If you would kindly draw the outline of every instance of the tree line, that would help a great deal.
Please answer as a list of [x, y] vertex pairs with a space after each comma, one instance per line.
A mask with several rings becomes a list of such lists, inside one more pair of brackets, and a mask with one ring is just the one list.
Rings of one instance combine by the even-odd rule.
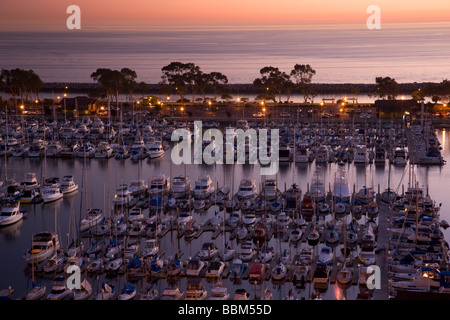
[[17, 68], [9, 70], [6, 69], [2, 69], [0, 75], [0, 90], [10, 94], [16, 102], [17, 106], [17, 99], [20, 99], [22, 101], [26, 101], [30, 99], [33, 94], [38, 98], [38, 95], [42, 88], [43, 83], [40, 77], [32, 70], [25, 70]]
[[[216, 100], [218, 95], [229, 102], [232, 98], [227, 87], [228, 79], [226, 75], [220, 72], [203, 72], [200, 67], [193, 63], [172, 62], [162, 68], [161, 80], [158, 84], [158, 93], [167, 96], [174, 94], [179, 95], [181, 101], [185, 102], [185, 94], [191, 94], [192, 103], [199, 100], [206, 101], [206, 93], [211, 92]], [[296, 64], [289, 73], [283, 72], [278, 67], [266, 66], [260, 69], [260, 77], [253, 80], [253, 86], [261, 91], [257, 99], [281, 101], [283, 93], [288, 101], [294, 92], [302, 93], [304, 102], [312, 102], [317, 93], [312, 85], [312, 79], [317, 72], [308, 64]], [[129, 68], [124, 68], [117, 70], [106, 68], [99, 68], [89, 76], [99, 85], [100, 91], [89, 93], [93, 96], [104, 98], [119, 103], [119, 94], [125, 94], [128, 101], [134, 101], [134, 95], [137, 91], [144, 95], [148, 90], [148, 84], [142, 81], [137, 83], [137, 72]], [[10, 94], [14, 99], [29, 100], [34, 94], [36, 99], [43, 86], [43, 81], [34, 71], [16, 68], [11, 70], [2, 69], [0, 75], [0, 90]], [[411, 97], [416, 100], [424, 100], [427, 96], [434, 102], [450, 102], [450, 80], [444, 80], [440, 83], [431, 83], [411, 93]], [[399, 94], [398, 84], [394, 78], [388, 77], [375, 77], [375, 90], [369, 93], [369, 97], [392, 100], [396, 99]]]

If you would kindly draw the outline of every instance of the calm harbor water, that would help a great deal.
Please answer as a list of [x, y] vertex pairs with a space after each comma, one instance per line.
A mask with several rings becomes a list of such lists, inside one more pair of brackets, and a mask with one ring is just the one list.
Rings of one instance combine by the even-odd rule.
[[[62, 244], [65, 248], [73, 237], [73, 217], [78, 221], [86, 207], [85, 199], [90, 207], [100, 208], [107, 212], [116, 187], [123, 183], [128, 184], [139, 176], [149, 181], [153, 175], [163, 173], [173, 177], [187, 172], [192, 184], [202, 172], [208, 172], [215, 185], [231, 185], [236, 193], [241, 179], [247, 176], [254, 177], [259, 186], [261, 179], [259, 165], [186, 165], [173, 165], [170, 159], [170, 148], [163, 158], [142, 161], [138, 163], [128, 160], [120, 161], [113, 159], [108, 160], [86, 159], [86, 174], [87, 186], [84, 185], [84, 159], [78, 159], [36, 159], [8, 157], [6, 165], [1, 161], [1, 178], [4, 179], [6, 166], [8, 178], [14, 176], [19, 183], [27, 172], [35, 172], [39, 178], [44, 174], [48, 177], [72, 174], [80, 187], [77, 193], [50, 204], [23, 205], [22, 208], [28, 212], [26, 218], [18, 223], [0, 230], [0, 272], [0, 289], [6, 288], [10, 285], [15, 289], [16, 297], [23, 295], [31, 284], [31, 276], [26, 270], [26, 264], [22, 255], [31, 245], [32, 235], [45, 230], [56, 230], [60, 236]], [[442, 203], [441, 218], [450, 221], [450, 200], [448, 196], [450, 185], [450, 169], [447, 165], [442, 167], [436, 166], [423, 166], [415, 167], [414, 172], [421, 186], [427, 187], [431, 196], [438, 204]], [[376, 192], [379, 186], [381, 193], [387, 187], [389, 178], [389, 164], [384, 165], [361, 165], [347, 164], [347, 172], [350, 185], [358, 191], [363, 185], [372, 186]], [[305, 192], [315, 170], [315, 162], [307, 164], [281, 164], [276, 178], [281, 192], [295, 182]], [[160, 248], [166, 251], [164, 258], [166, 260], [175, 253], [178, 248], [185, 252], [181, 260], [186, 261], [197, 253], [203, 243], [210, 240], [211, 232], [205, 232], [197, 239], [187, 243], [184, 238], [177, 240], [176, 231], [168, 233], [160, 242]], [[391, 166], [390, 181], [391, 188], [400, 192], [403, 184], [407, 188], [409, 172], [405, 166]], [[357, 285], [344, 290], [331, 284], [323, 299], [354, 299], [360, 290]], [[263, 286], [272, 290], [274, 299], [283, 299], [292, 287], [292, 283], [280, 284], [270, 281], [256, 286], [259, 295]], [[450, 141], [449, 132], [438, 130], [437, 135], [442, 145], [442, 153], [445, 159], [450, 159]], [[224, 280], [232, 297], [236, 288], [246, 288], [253, 298], [255, 287], [245, 280], [240, 284], [234, 284], [228, 280]], [[326, 164], [323, 171], [326, 184], [332, 187], [337, 164]], [[192, 214], [199, 225], [214, 216], [214, 212], [217, 208], [213, 205], [208, 212]], [[269, 245], [280, 251], [289, 248], [289, 244], [273, 237]], [[307, 285], [306, 289], [293, 291], [298, 298], [309, 298], [309, 289]], [[161, 293], [167, 283], [165, 279], [157, 280], [153, 284]], [[103, 279], [103, 275], [98, 278], [90, 278], [95, 291]], [[124, 286], [125, 280], [119, 276], [115, 281], [118, 291]], [[220, 236], [215, 241], [220, 250], [227, 239]], [[50, 289], [52, 276], [47, 276], [42, 279], [48, 283]], [[180, 279], [180, 288], [184, 290], [186, 279]], [[450, 229], [444, 232], [446, 240], [450, 238]], [[212, 284], [203, 280], [209, 292]], [[231, 243], [237, 248], [235, 239]], [[138, 289], [143, 283], [138, 283]]]
[[377, 76], [391, 76], [399, 82], [439, 82], [448, 77], [450, 46], [447, 40], [450, 34], [450, 25], [446, 23], [396, 24], [382, 24], [381, 30], [368, 30], [364, 20], [361, 24], [334, 26], [296, 26], [288, 27], [266, 26], [262, 27], [172, 28], [165, 29], [95, 30], [84, 28], [76, 32], [67, 30], [55, 32], [43, 31], [0, 32], [0, 59], [2, 68], [22, 68], [35, 70], [45, 82], [91, 82], [90, 74], [100, 67], [117, 69], [128, 67], [137, 71], [139, 81], [158, 83], [161, 79], [161, 68], [173, 61], [193, 62], [201, 67], [204, 72], [219, 71], [228, 76], [230, 83], [252, 83], [254, 79], [260, 76], [259, 70], [265, 66], [275, 66], [288, 73], [292, 70], [295, 64], [309, 64], [318, 72], [312, 80], [317, 83], [374, 83]]

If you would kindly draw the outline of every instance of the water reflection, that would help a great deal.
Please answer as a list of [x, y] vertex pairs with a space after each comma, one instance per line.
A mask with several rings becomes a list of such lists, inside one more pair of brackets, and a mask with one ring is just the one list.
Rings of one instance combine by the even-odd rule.
[[[14, 177], [20, 182], [26, 172], [35, 172], [39, 178], [71, 174], [80, 187], [79, 191], [56, 202], [47, 204], [24, 205], [23, 209], [28, 212], [26, 219], [6, 228], [0, 229], [0, 255], [8, 258], [0, 260], [0, 268], [7, 276], [0, 277], [0, 288], [13, 284], [17, 291], [25, 291], [28, 279], [22, 272], [23, 268], [12, 268], [11, 263], [26, 267], [21, 254], [30, 246], [32, 235], [45, 230], [57, 230], [62, 237], [61, 241], [63, 246], [67, 246], [73, 235], [74, 220], [78, 222], [87, 205], [103, 209], [108, 212], [115, 189], [120, 183], [129, 183], [139, 176], [149, 182], [154, 175], [160, 173], [173, 176], [188, 174], [193, 185], [202, 172], [210, 173], [214, 186], [228, 184], [235, 193], [238, 189], [241, 179], [248, 176], [255, 178], [259, 190], [264, 179], [260, 174], [259, 165], [175, 165], [170, 162], [170, 148], [163, 158], [133, 162], [129, 159], [117, 161], [113, 158], [108, 160], [86, 159], [86, 176], [83, 159], [48, 159], [45, 167], [43, 161], [11, 157], [7, 159], [7, 177]], [[412, 173], [407, 166], [391, 166], [387, 164], [358, 165], [346, 164], [346, 168], [351, 189], [357, 191], [363, 186], [372, 186], [374, 190], [383, 192], [390, 182], [391, 189], [401, 191], [408, 183]], [[426, 166], [414, 167], [414, 174], [422, 186], [427, 187], [432, 198], [438, 203], [442, 203], [441, 219], [450, 220], [450, 199], [447, 191], [450, 187], [450, 170], [447, 165], [442, 167], [434, 166]], [[276, 178], [280, 190], [285, 190], [295, 182], [304, 193], [307, 189], [315, 169], [315, 163], [299, 164], [281, 164]], [[210, 240], [211, 233], [204, 232], [199, 238], [186, 242], [184, 238], [178, 238], [177, 231], [170, 231], [160, 242], [160, 247], [166, 251], [166, 260], [180, 250], [184, 252], [182, 260], [186, 261], [197, 253], [203, 242]], [[267, 287], [271, 290], [274, 299], [284, 299], [291, 289], [297, 298], [309, 298], [313, 289], [309, 283], [302, 289], [293, 288], [291, 283], [275, 283], [268, 281], [256, 286], [256, 294], [260, 296]], [[331, 284], [322, 298], [327, 299], [355, 299], [360, 290], [356, 285], [344, 289]], [[321, 164], [326, 190], [332, 189], [337, 164]], [[255, 286], [244, 280], [238, 286], [227, 280], [226, 284], [232, 297], [237, 287], [245, 288], [253, 297], [255, 293]], [[450, 160], [448, 132], [443, 131], [437, 134], [441, 139], [444, 159]], [[208, 210], [192, 214], [199, 224], [213, 216], [217, 207], [213, 206]], [[239, 248], [240, 243], [235, 239], [230, 241], [228, 232], [224, 237], [221, 233], [215, 241], [220, 249], [226, 241], [234, 247]], [[268, 244], [277, 250], [293, 249], [278, 236]], [[154, 285], [161, 293], [168, 283], [169, 279], [154, 279], [148, 283]], [[98, 288], [104, 279], [104, 275], [92, 277], [93, 288]], [[177, 279], [181, 290], [185, 287], [186, 279]], [[214, 282], [204, 281], [209, 291]], [[444, 232], [446, 239], [450, 238], [449, 229]], [[120, 279], [117, 286], [123, 285], [124, 281]], [[88, 185], [83, 188], [85, 177]], [[339, 246], [333, 250], [339, 253]], [[2, 162], [2, 169], [6, 165]]]
[[13, 241], [20, 238], [21, 236], [21, 228], [24, 222], [24, 218], [16, 223], [11, 225], [0, 228], [0, 236], [2, 236], [5, 240], [5, 242], [8, 242]]

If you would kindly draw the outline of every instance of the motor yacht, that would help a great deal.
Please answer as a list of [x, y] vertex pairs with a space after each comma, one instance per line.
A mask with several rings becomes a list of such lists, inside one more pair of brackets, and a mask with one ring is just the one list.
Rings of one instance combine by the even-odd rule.
[[205, 199], [207, 198], [214, 193], [215, 189], [215, 188], [209, 175], [205, 173], [204, 173], [200, 175], [200, 177], [195, 181], [195, 185], [193, 190], [193, 194], [195, 199]]

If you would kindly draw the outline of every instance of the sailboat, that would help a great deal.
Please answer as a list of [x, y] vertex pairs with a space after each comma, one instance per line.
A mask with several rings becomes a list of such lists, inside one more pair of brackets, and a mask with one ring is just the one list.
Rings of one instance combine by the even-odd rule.
[[69, 299], [72, 297], [73, 293], [72, 289], [68, 288], [66, 284], [66, 280], [64, 276], [57, 276], [54, 280], [51, 292], [47, 295], [47, 300], [62, 300]]
[[317, 230], [315, 225], [314, 224], [313, 228], [307, 236], [307, 241], [310, 246], [316, 246], [319, 242], [320, 238], [320, 234], [318, 230]]
[[32, 289], [25, 295], [25, 299], [28, 300], [41, 300], [44, 296], [46, 292], [46, 286], [40, 281], [39, 280], [36, 284], [33, 280], [32, 287]]
[[46, 285], [41, 282], [42, 281], [35, 282], [34, 279], [34, 263], [32, 263], [32, 289], [25, 295], [25, 299], [28, 300], [39, 300], [43, 298], [46, 292]]
[[73, 293], [73, 299], [76, 300], [87, 300], [92, 294], [92, 287], [88, 280], [85, 278], [81, 283], [79, 289], [75, 289]]
[[[319, 242], [320, 238], [320, 234], [316, 227], [315, 209], [314, 204], [315, 203], [311, 202], [312, 212], [312, 219], [313, 223], [312, 230], [308, 233], [307, 238], [307, 243], [311, 246], [316, 246]], [[303, 209], [302, 212], [303, 214]]]
[[279, 261], [274, 267], [272, 270], [272, 279], [275, 280], [281, 280], [285, 278], [287, 273], [287, 269], [285, 265], [279, 259]]
[[97, 300], [112, 300], [116, 295], [115, 286], [112, 284], [108, 282], [102, 284], [102, 287], [97, 294], [96, 299]]
[[339, 164], [335, 179], [333, 193], [334, 198], [336, 202], [340, 200], [343, 202], [348, 202], [350, 198], [350, 191], [347, 177], [346, 176], [346, 172], [344, 166]]
[[357, 194], [357, 200], [359, 200], [361, 204], [366, 204], [371, 203], [374, 197], [374, 191], [372, 188], [368, 188], [365, 186], [363, 186], [359, 191]]
[[337, 277], [336, 279], [338, 283], [344, 285], [348, 285], [352, 280], [353, 274], [351, 270], [346, 266], [346, 255], [347, 247], [346, 242], [347, 238], [346, 233], [346, 227], [345, 225], [343, 226], [344, 232], [344, 246], [343, 251], [344, 249], [344, 261], [342, 269], [338, 272]]
[[320, 166], [316, 166], [316, 168], [314, 174], [312, 178], [311, 183], [310, 193], [315, 202], [323, 201], [325, 198], [325, 187], [323, 179], [321, 176], [322, 174], [322, 169]]
[[388, 180], [388, 187], [381, 195], [381, 201], [386, 202], [384, 203], [389, 203], [394, 202], [397, 196], [395, 192], [390, 187], [390, 181], [391, 167], [391, 163], [389, 163]]

